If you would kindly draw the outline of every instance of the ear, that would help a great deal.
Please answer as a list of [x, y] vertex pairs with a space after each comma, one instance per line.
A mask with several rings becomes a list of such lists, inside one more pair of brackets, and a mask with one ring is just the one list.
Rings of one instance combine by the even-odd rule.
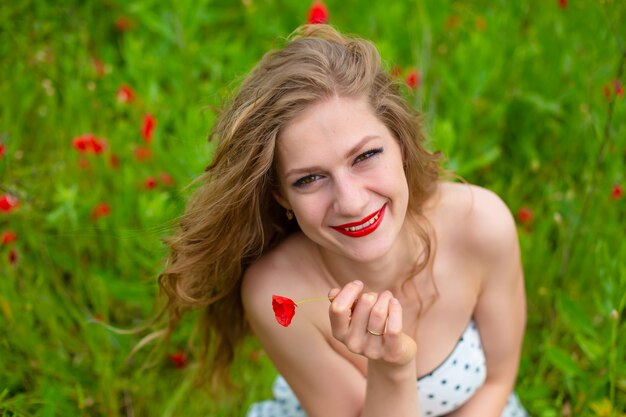
[[288, 210], [291, 210], [291, 206], [288, 201], [281, 193], [279, 189], [275, 189], [271, 191], [274, 198], [278, 203], [280, 205], [284, 208]]

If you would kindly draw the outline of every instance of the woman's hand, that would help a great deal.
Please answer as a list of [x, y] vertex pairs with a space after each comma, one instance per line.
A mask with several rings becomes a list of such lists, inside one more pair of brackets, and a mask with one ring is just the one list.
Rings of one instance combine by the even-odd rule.
[[363, 293], [363, 284], [359, 281], [354, 281], [341, 288], [332, 289], [329, 293], [329, 297], [332, 301], [329, 310], [330, 321], [333, 336], [342, 343], [352, 352], [363, 356], [371, 360], [380, 361], [390, 365], [406, 365], [414, 359], [416, 352], [416, 345], [414, 340], [403, 332], [403, 324], [402, 308], [399, 302], [388, 290], [379, 294], [371, 292]]

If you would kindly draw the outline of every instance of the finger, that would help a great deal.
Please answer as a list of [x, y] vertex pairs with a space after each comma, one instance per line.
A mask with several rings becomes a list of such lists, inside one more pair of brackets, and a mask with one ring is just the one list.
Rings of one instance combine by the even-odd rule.
[[386, 335], [388, 339], [399, 336], [403, 330], [403, 323], [402, 308], [400, 302], [394, 297], [389, 301], [388, 310], [388, 315], [386, 331]]
[[352, 319], [350, 325], [351, 333], [360, 337], [366, 333], [367, 326], [369, 321], [369, 317], [377, 299], [377, 293], [368, 292], [361, 295], [357, 302], [352, 315]]
[[334, 288], [330, 290], [328, 294], [329, 301], [333, 301], [339, 293], [341, 289], [339, 288]]
[[353, 311], [349, 331], [346, 336], [342, 341], [351, 352], [359, 354], [362, 354], [364, 348], [367, 344], [367, 334], [366, 330], [371, 310], [377, 299], [377, 294], [369, 292], [370, 293], [365, 293], [360, 296]]
[[341, 340], [348, 333], [352, 314], [352, 306], [363, 290], [363, 284], [359, 281], [354, 281], [344, 286], [335, 297], [330, 306], [329, 311], [329, 316], [333, 334], [337, 338]]
[[383, 334], [385, 333], [385, 328], [388, 317], [390, 300], [393, 298], [391, 292], [385, 290], [378, 298], [370, 312], [367, 329], [370, 333]]
[[384, 356], [386, 361], [398, 364], [406, 364], [415, 358], [417, 348], [414, 340], [403, 332], [402, 308], [400, 303], [396, 298], [392, 298], [389, 304], [389, 312], [384, 347], [385, 352]]

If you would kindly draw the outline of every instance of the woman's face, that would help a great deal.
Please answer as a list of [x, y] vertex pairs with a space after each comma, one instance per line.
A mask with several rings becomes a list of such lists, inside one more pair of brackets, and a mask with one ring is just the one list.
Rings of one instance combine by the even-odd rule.
[[276, 198], [281, 205], [292, 210], [303, 233], [323, 248], [346, 257], [363, 262], [376, 260], [390, 251], [398, 240], [405, 218], [408, 202], [408, 187], [398, 142], [386, 127], [375, 115], [366, 99], [332, 97], [313, 105], [283, 129], [277, 141], [277, 168], [281, 189]]

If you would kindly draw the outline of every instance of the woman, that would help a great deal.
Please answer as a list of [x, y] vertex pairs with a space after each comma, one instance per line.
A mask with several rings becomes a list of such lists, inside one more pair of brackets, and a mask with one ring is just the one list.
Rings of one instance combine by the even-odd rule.
[[[419, 120], [384, 70], [377, 49], [367, 41], [343, 36], [327, 25], [303, 26], [283, 49], [267, 53], [245, 80], [233, 101], [220, 117], [213, 133], [220, 145], [184, 217], [180, 235], [170, 241], [172, 252], [168, 268], [159, 281], [169, 296], [173, 324], [187, 307], [205, 307], [206, 350], [213, 353], [208, 362], [217, 377], [223, 376], [233, 358], [233, 350], [249, 329], [257, 336], [281, 375], [275, 385], [276, 399], [254, 405], [248, 416], [307, 416], [311, 417], [475, 415], [485, 416], [526, 415], [513, 393], [525, 323], [525, 294], [515, 223], [503, 202], [493, 193], [475, 186], [440, 181], [437, 156], [424, 150]], [[274, 293], [297, 300], [328, 294], [328, 301], [301, 304], [290, 327], [278, 326], [269, 305]]]

